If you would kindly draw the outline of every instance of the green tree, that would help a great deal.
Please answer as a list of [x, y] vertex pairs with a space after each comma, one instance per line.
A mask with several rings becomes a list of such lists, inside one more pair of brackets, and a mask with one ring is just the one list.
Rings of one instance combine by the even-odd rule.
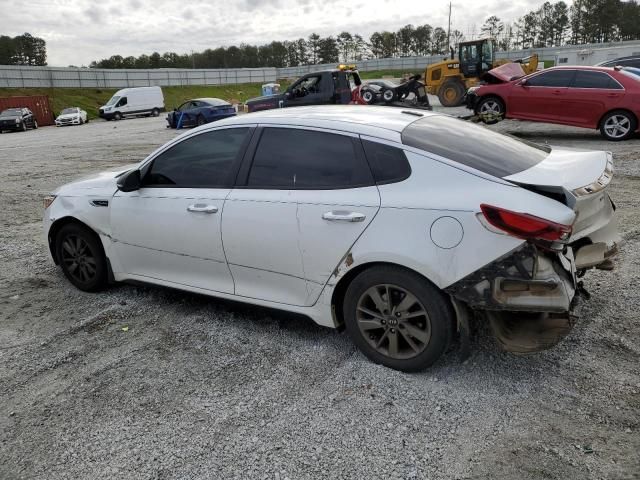
[[317, 33], [312, 33], [309, 37], [307, 42], [307, 46], [309, 51], [309, 57], [310, 63], [314, 65], [318, 63], [321, 37]]

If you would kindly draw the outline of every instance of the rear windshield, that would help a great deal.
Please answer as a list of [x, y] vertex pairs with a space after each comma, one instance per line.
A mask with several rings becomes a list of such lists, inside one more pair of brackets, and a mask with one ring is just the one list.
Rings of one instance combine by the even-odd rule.
[[441, 156], [497, 177], [506, 177], [533, 167], [546, 158], [551, 151], [549, 147], [538, 145], [491, 131], [486, 128], [448, 116], [432, 116], [415, 121], [404, 129], [402, 133], [402, 142], [407, 145]]

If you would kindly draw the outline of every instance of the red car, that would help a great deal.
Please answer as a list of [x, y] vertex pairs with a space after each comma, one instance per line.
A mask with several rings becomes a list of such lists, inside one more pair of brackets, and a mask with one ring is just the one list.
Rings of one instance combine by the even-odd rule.
[[631, 69], [617, 67], [613, 68], [573, 66], [574, 67], [554, 67], [515, 79], [507, 77], [514, 70], [490, 71], [497, 82], [470, 88], [466, 96], [467, 107], [473, 110], [485, 123], [495, 123], [503, 118], [537, 121], [569, 125], [600, 130], [601, 134], [608, 140], [617, 141], [631, 137], [638, 129], [640, 114], [640, 76]]

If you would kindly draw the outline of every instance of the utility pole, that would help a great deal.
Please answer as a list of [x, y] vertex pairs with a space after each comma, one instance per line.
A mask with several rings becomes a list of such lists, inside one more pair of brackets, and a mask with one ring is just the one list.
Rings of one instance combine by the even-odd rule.
[[450, 1], [449, 8], [448, 24], [447, 37], [447, 48], [451, 47], [450, 46], [450, 35], [451, 19], [451, 15], [452, 5]]

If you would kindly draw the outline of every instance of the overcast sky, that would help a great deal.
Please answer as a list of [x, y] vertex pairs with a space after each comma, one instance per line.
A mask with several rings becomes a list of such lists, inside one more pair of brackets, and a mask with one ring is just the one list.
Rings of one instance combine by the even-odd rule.
[[[143, 53], [172, 51], [182, 53], [242, 43], [258, 44], [305, 37], [314, 31], [322, 36], [335, 35], [344, 30], [362, 35], [366, 39], [375, 31], [388, 30], [393, 31], [409, 23], [417, 25], [426, 23], [446, 28], [449, 0], [340, 0], [70, 0], [0, 0], [0, 34], [14, 36], [27, 32], [46, 40], [49, 66], [83, 65], [116, 54], [137, 56]], [[513, 20], [541, 4], [543, 0], [489, 0], [463, 3], [459, 0], [453, 2], [452, 28], [460, 29], [466, 35], [477, 32], [487, 16], [495, 14], [504, 20]]]

